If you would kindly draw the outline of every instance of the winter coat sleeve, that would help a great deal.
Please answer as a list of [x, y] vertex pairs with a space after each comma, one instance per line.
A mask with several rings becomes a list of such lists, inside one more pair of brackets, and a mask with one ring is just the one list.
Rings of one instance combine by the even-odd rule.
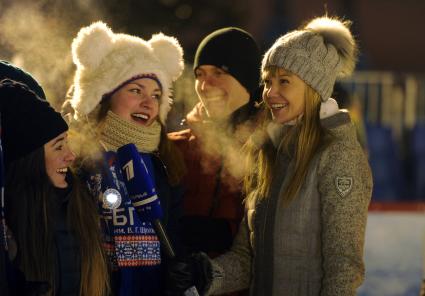
[[251, 275], [252, 250], [250, 244], [249, 230], [246, 218], [246, 217], [241, 221], [237, 235], [230, 250], [224, 254], [212, 260], [213, 280], [210, 288], [207, 294], [212, 295], [220, 294], [245, 289], [249, 287]]
[[337, 140], [330, 144], [323, 153], [320, 160], [318, 176], [322, 208], [321, 216], [322, 222], [322, 251], [324, 263], [324, 277], [322, 283], [322, 290], [320, 294], [328, 296], [333, 295], [356, 295], [356, 290], [364, 280], [364, 271], [363, 252], [368, 209], [371, 196], [372, 184], [371, 172], [366, 158], [358, 142], [348, 140], [346, 141]]
[[173, 245], [175, 253], [180, 255], [185, 254], [183, 244], [181, 240], [181, 235], [182, 231], [181, 226], [181, 220], [183, 213], [183, 189], [181, 185], [171, 187], [171, 193], [168, 210], [168, 215], [167, 228], [168, 234]]

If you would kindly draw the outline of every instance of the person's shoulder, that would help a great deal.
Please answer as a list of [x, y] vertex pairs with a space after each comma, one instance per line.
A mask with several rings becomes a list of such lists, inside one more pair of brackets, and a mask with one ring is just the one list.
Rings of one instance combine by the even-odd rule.
[[[324, 147], [320, 156], [319, 173], [326, 174], [332, 174], [338, 172], [347, 174], [349, 173], [363, 175], [367, 175], [370, 169], [368, 163], [367, 156], [359, 143], [355, 138], [355, 132], [349, 128], [339, 135], [333, 135], [328, 143], [324, 145]], [[348, 132], [351, 135], [347, 135]]]

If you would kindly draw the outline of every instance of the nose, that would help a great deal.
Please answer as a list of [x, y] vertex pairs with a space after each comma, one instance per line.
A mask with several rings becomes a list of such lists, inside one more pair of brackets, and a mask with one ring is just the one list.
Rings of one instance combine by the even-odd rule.
[[74, 161], [76, 157], [74, 152], [72, 151], [68, 145], [66, 145], [65, 149], [65, 153], [64, 160], [69, 164], [70, 164]]
[[155, 100], [152, 96], [145, 94], [141, 96], [143, 97], [142, 98], [140, 102], [141, 107], [145, 109], [151, 109], [153, 105]]
[[207, 74], [202, 78], [201, 78], [199, 82], [201, 83], [201, 90], [205, 91], [206, 90], [211, 87], [215, 85], [214, 83], [214, 79], [211, 75]]
[[277, 95], [278, 94], [278, 90], [276, 89], [278, 89], [273, 83], [271, 84], [267, 87], [265, 87], [264, 92], [265, 95], [270, 98]]

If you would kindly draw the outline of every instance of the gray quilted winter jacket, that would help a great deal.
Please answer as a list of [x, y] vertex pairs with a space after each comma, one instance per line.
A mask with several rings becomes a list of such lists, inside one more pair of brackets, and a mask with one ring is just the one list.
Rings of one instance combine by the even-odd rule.
[[293, 164], [286, 154], [279, 153], [269, 196], [259, 202], [253, 207], [247, 209], [231, 250], [225, 254], [213, 260], [213, 281], [208, 293], [214, 295], [250, 287], [250, 295], [299, 296], [334, 295], [343, 296], [355, 295], [364, 278], [363, 250], [368, 206], [370, 201], [372, 188], [372, 178], [367, 159], [357, 140], [355, 128], [350, 121], [348, 113], [342, 112], [321, 121], [329, 130], [335, 139], [314, 157], [307, 174], [306, 181], [298, 195], [287, 208], [283, 207], [280, 196], [293, 172]]

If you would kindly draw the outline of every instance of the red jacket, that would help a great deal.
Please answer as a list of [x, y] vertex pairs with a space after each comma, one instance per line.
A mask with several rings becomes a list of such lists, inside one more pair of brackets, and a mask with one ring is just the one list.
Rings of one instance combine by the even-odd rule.
[[[169, 139], [175, 143], [182, 153], [186, 164], [187, 172], [183, 180], [184, 192], [184, 211], [185, 219], [183, 225], [184, 239], [190, 245], [194, 245], [194, 249], [189, 247], [190, 251], [202, 251], [217, 254], [224, 252], [231, 245], [233, 238], [236, 233], [244, 211], [242, 188], [242, 177], [239, 172], [243, 165], [243, 159], [234, 159], [241, 155], [239, 150], [246, 138], [235, 140], [237, 137], [233, 132], [227, 140], [223, 139], [228, 133], [219, 131], [217, 124], [202, 122], [202, 113], [199, 105], [186, 117], [190, 128], [169, 134]], [[228, 145], [229, 141], [233, 144]], [[232, 166], [230, 163], [237, 164]]]
[[184, 156], [187, 172], [183, 180], [184, 188], [185, 186], [184, 205], [185, 215], [197, 215], [216, 218], [223, 218], [231, 222], [234, 234], [243, 215], [243, 210], [241, 188], [241, 181], [232, 176], [224, 165], [222, 156], [218, 154], [210, 154], [202, 151], [202, 140], [194, 134], [190, 128], [185, 130], [169, 134], [169, 138], [173, 140]]

